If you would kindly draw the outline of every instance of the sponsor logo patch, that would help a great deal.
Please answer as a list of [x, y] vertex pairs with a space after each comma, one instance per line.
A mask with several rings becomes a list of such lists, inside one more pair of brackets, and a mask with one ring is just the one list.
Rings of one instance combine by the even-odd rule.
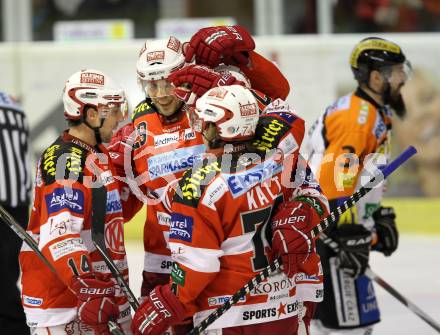
[[185, 285], [185, 281], [186, 273], [183, 269], [182, 270], [178, 263], [173, 263], [171, 274], [171, 279], [172, 277], [173, 282], [183, 287]]
[[63, 209], [67, 209], [70, 211], [80, 214], [84, 213], [84, 195], [82, 190], [71, 188], [55, 188], [51, 194], [45, 196], [45, 200], [48, 212], [50, 214], [57, 212]]
[[115, 179], [114, 178], [111, 171], [106, 171], [102, 173], [101, 172], [100, 178], [105, 186], [106, 186], [114, 182]]
[[252, 103], [248, 104], [239, 104], [239, 107], [241, 116], [245, 117], [256, 116], [257, 114], [258, 109], [256, 104], [255, 103]]
[[194, 162], [205, 150], [205, 145], [197, 145], [187, 148], [181, 148], [173, 151], [160, 154], [155, 156], [148, 159], [148, 170], [151, 181], [166, 175], [179, 172], [192, 167]]
[[88, 251], [83, 242], [82, 238], [70, 238], [56, 243], [50, 246], [49, 249], [53, 258], [55, 261], [66, 255], [71, 254], [75, 252], [82, 251]]
[[109, 214], [117, 213], [121, 213], [122, 211], [122, 206], [118, 190], [113, 190], [109, 192], [108, 191], [107, 196], [106, 213]]
[[161, 225], [168, 226], [169, 228], [171, 221], [171, 215], [170, 215], [167, 213], [158, 211], [156, 214], [157, 214], [157, 219], [159, 224]]
[[178, 52], [180, 48], [181, 44], [181, 43], [176, 37], [172, 36], [169, 39], [167, 46], [170, 49], [176, 52]]
[[34, 306], [41, 306], [43, 303], [43, 299], [41, 298], [32, 297], [24, 295], [23, 296], [23, 302], [25, 305]]
[[187, 216], [177, 213], [173, 213], [171, 217], [171, 225], [169, 238], [171, 238], [188, 242], [192, 241], [193, 226], [194, 222], [192, 217]]
[[228, 92], [228, 91], [221, 87], [218, 87], [213, 89], [209, 92], [208, 96], [211, 97], [218, 98], [216, 99], [222, 100], [224, 99]]
[[236, 198], [248, 191], [252, 187], [272, 177], [278, 173], [282, 170], [283, 165], [272, 160], [269, 160], [246, 171], [234, 174], [224, 174], [224, 177], [227, 183], [233, 197]]
[[[225, 295], [223, 296], [217, 296], [208, 298], [208, 304], [209, 306], [213, 306], [222, 305], [231, 299], [232, 295]], [[246, 302], [246, 297], [242, 297], [237, 301], [240, 302]]]
[[104, 76], [100, 74], [96, 73], [88, 72], [83, 72], [82, 74], [81, 72], [80, 81], [82, 83], [88, 83], [93, 84], [104, 85]]
[[153, 51], [151, 52], [147, 52], [147, 62], [156, 61], [161, 60], [159, 61], [163, 61], [165, 56], [165, 52], [163, 51]]

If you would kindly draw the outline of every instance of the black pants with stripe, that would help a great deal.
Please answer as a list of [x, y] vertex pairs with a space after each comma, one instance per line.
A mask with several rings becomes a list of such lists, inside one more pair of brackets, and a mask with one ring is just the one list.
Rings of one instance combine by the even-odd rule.
[[[0, 222], [0, 314], [0, 334], [29, 335], [30, 331], [26, 324], [25, 316], [21, 302], [20, 293], [17, 286], [17, 282], [19, 277], [19, 264], [18, 257], [22, 242], [6, 223]], [[29, 206], [10, 207], [2, 205], [15, 219], [21, 225], [26, 228], [29, 218]]]

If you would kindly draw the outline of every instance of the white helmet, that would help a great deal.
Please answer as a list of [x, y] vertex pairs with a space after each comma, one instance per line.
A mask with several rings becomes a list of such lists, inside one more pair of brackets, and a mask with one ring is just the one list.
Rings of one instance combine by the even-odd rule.
[[74, 120], [78, 120], [82, 119], [85, 107], [90, 106], [101, 110], [107, 107], [112, 108], [116, 106], [121, 107], [121, 113], [125, 116], [127, 112], [127, 106], [125, 94], [122, 88], [114, 82], [112, 78], [100, 71], [92, 69], [86, 69], [74, 73], [66, 82], [63, 94], [64, 114], [67, 119]]
[[212, 123], [216, 126], [219, 138], [224, 141], [229, 142], [248, 140], [254, 136], [256, 127], [259, 119], [259, 110], [257, 102], [254, 96], [250, 90], [240, 85], [233, 85], [229, 86], [222, 86], [213, 88], [206, 92], [202, 97], [197, 100], [193, 118], [194, 130], [203, 131], [207, 123]]
[[182, 67], [185, 61], [182, 51], [182, 43], [176, 37], [172, 36], [167, 40], [147, 40], [139, 52], [139, 57], [136, 65], [138, 81], [153, 81], [167, 78], [171, 72]]

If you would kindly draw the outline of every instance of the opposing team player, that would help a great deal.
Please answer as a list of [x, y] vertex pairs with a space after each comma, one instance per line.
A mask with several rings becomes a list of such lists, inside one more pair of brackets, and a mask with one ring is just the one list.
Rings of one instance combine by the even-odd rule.
[[[109, 334], [107, 323], [110, 318], [117, 321], [126, 333], [130, 332], [130, 307], [125, 296], [117, 286], [102, 258], [92, 243], [91, 222], [95, 213], [102, 208], [106, 209], [104, 225], [108, 253], [128, 281], [128, 272], [123, 233], [123, 211], [120, 199], [119, 188], [107, 150], [101, 143], [109, 142], [114, 130], [125, 116], [127, 111], [124, 91], [107, 75], [97, 70], [90, 69], [77, 72], [66, 81], [63, 95], [64, 113], [70, 127], [60, 137], [43, 152], [38, 164], [35, 185], [35, 197], [28, 232], [37, 241], [42, 252], [55, 268], [57, 274], [52, 273], [50, 269], [42, 263], [34, 252], [24, 244], [20, 256], [22, 275], [22, 300], [28, 324], [34, 330], [34, 334], [75, 335]], [[93, 189], [104, 185], [106, 193], [104, 198], [93, 196]]]
[[[271, 256], [283, 256], [284, 272], [272, 277], [257, 287], [211, 326], [213, 334], [235, 334], [239, 333], [268, 334], [296, 334], [298, 325], [297, 317], [300, 299], [294, 277], [297, 272], [308, 270], [310, 278], [318, 276], [319, 272], [314, 254], [314, 241], [308, 233], [326, 213], [326, 200], [319, 191], [319, 187], [308, 179], [304, 183], [292, 184], [291, 177], [292, 171], [298, 162], [299, 149], [304, 135], [304, 121], [288, 111], [275, 112], [267, 115], [268, 119], [267, 128], [262, 127], [258, 140], [254, 138], [259, 117], [257, 101], [251, 91], [242, 86], [234, 85], [211, 89], [197, 101], [192, 125], [195, 130], [201, 131], [209, 154], [192, 169], [187, 170], [179, 182], [172, 204], [170, 243], [174, 263], [171, 276], [178, 295], [171, 293], [170, 284], [156, 286], [135, 314], [132, 329], [135, 334], [160, 334], [168, 327], [187, 318], [193, 318], [195, 324], [199, 323], [267, 265]], [[275, 208], [284, 200], [291, 200], [275, 217], [272, 225], [270, 224]], [[277, 142], [282, 151], [272, 146]], [[273, 251], [268, 247], [272, 243]]]
[[[366, 38], [356, 45], [350, 57], [350, 64], [359, 86], [356, 91], [338, 99], [317, 121], [311, 129], [308, 152], [310, 156], [309, 163], [319, 179], [320, 184], [329, 200], [331, 208], [341, 204], [348, 197], [364, 182], [362, 175], [373, 173], [377, 165], [386, 164], [389, 154], [393, 112], [402, 118], [405, 113], [405, 106], [400, 91], [408, 77], [409, 64], [400, 47], [391, 41], [375, 38]], [[316, 315], [319, 320], [321, 334], [340, 334], [342, 329], [350, 328], [349, 334], [370, 334], [372, 325], [380, 320], [379, 311], [372, 283], [363, 273], [368, 263], [370, 248], [379, 251], [389, 257], [398, 247], [398, 236], [393, 208], [381, 206], [383, 186], [376, 188], [340, 219], [338, 224], [328, 230], [329, 235], [339, 243], [340, 252], [337, 254], [320, 242], [317, 247], [324, 265], [325, 293], [324, 302], [320, 304]], [[373, 153], [378, 153], [374, 159], [369, 160]], [[372, 169], [367, 168], [371, 164]]]

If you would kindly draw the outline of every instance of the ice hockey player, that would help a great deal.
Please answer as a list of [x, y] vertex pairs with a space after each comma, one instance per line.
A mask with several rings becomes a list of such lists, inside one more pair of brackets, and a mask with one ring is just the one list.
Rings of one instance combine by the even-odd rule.
[[[144, 244], [145, 256], [141, 296], [146, 296], [156, 285], [168, 283], [172, 262], [170, 252], [167, 242], [169, 230], [170, 217], [160, 201], [150, 198], [155, 197], [161, 199], [164, 188], [169, 184], [179, 179], [185, 170], [192, 166], [194, 160], [206, 150], [200, 134], [191, 129], [187, 114], [188, 92], [196, 94], [191, 97], [192, 102], [212, 87], [239, 83], [245, 86], [246, 76], [237, 69], [232, 76], [230, 71], [215, 72], [205, 66], [193, 65], [183, 68], [185, 63], [181, 42], [173, 36], [166, 40], [147, 41], [140, 52], [136, 68], [139, 83], [146, 98], [138, 104], [132, 115], [132, 124], [120, 130], [112, 140], [109, 150], [114, 151], [114, 155], [119, 157], [118, 165], [124, 165], [123, 160], [125, 147], [121, 144], [134, 127], [138, 130], [133, 150], [135, 177], [141, 193], [149, 195], [143, 199], [147, 204], [147, 218], [144, 228]], [[199, 55], [207, 55], [214, 47], [219, 56], [231, 50], [231, 46], [236, 46], [232, 55], [242, 54], [242, 59], [248, 56], [255, 60], [246, 71], [253, 79], [248, 85], [256, 84], [261, 90], [262, 81], [258, 78], [264, 73], [271, 73], [271, 80], [267, 80], [267, 86], [260, 91], [270, 93], [271, 98], [286, 97], [289, 91], [289, 86], [287, 80], [273, 63], [252, 51], [255, 45], [249, 33], [239, 26], [226, 27], [222, 26], [205, 28], [195, 34], [191, 40], [190, 45], [197, 48], [198, 52], [192, 52], [190, 57], [196, 59], [200, 65], [208, 60]], [[222, 37], [212, 45], [205, 44], [199, 35], [208, 32], [223, 31]], [[255, 92], [256, 96], [261, 100], [262, 106], [271, 100], [263, 94]], [[188, 90], [181, 90], [181, 83], [190, 85]], [[227, 59], [222, 64], [230, 64]]]
[[[172, 202], [171, 226], [169, 238], [173, 262], [172, 282], [177, 292], [177, 296], [171, 292], [171, 284], [159, 285], [151, 292], [135, 314], [132, 329], [134, 334], [160, 334], [171, 325], [191, 317], [196, 325], [269, 264], [270, 257], [283, 256], [285, 270], [256, 287], [252, 292], [213, 324], [207, 334], [293, 334], [297, 334], [299, 301], [294, 278], [295, 272], [308, 268], [312, 279], [318, 276], [319, 271], [314, 254], [314, 240], [307, 234], [327, 212], [327, 204], [316, 183], [307, 181], [296, 185], [291, 183], [292, 168], [297, 165], [299, 150], [304, 134], [304, 121], [292, 113], [284, 112], [274, 113], [272, 126], [264, 141], [256, 141], [254, 137], [259, 117], [257, 100], [250, 90], [238, 85], [214, 87], [197, 100], [192, 123], [193, 129], [202, 132], [204, 142], [208, 149], [208, 155], [193, 168], [186, 171], [180, 180]], [[277, 214], [274, 224], [270, 224], [275, 208], [284, 200], [292, 200]], [[277, 141], [283, 152], [270, 147]], [[268, 247], [272, 243], [273, 251]]]
[[[23, 244], [20, 259], [22, 274], [22, 300], [28, 324], [37, 335], [87, 335], [110, 334], [107, 324], [110, 319], [117, 321], [123, 330], [129, 334], [131, 320], [130, 307], [125, 296], [117, 286], [102, 258], [92, 243], [91, 224], [94, 213], [103, 207], [106, 211], [104, 225], [108, 253], [128, 281], [128, 272], [123, 230], [123, 210], [121, 204], [118, 183], [114, 177], [114, 171], [107, 151], [102, 143], [109, 142], [114, 131], [127, 112], [125, 93], [108, 75], [93, 69], [77, 71], [66, 82], [63, 95], [64, 114], [69, 126], [43, 153], [38, 163], [35, 184], [35, 195], [28, 232], [39, 244], [39, 248], [55, 269], [57, 274], [52, 273], [29, 247]], [[93, 195], [95, 187], [105, 187], [106, 196], [102, 198]]]
[[[330, 208], [335, 208], [351, 195], [363, 183], [369, 180], [362, 175], [371, 175], [378, 166], [386, 164], [390, 150], [390, 137], [393, 113], [402, 118], [405, 113], [405, 106], [400, 91], [408, 77], [410, 66], [400, 47], [391, 41], [372, 37], [360, 41], [354, 48], [350, 57], [350, 64], [358, 85], [356, 91], [340, 98], [317, 120], [310, 130], [308, 147], [309, 163], [330, 203]], [[313, 334], [370, 334], [375, 323], [379, 322], [380, 315], [372, 283], [370, 279], [363, 275], [368, 263], [370, 249], [378, 251], [389, 257], [398, 247], [398, 235], [393, 208], [381, 206], [384, 185], [374, 189], [354, 207], [345, 213], [336, 225], [328, 229], [328, 235], [339, 243], [340, 252], [336, 254], [328, 247], [318, 240], [318, 252], [323, 263], [325, 283], [324, 288], [324, 300], [317, 309], [317, 328]]]

